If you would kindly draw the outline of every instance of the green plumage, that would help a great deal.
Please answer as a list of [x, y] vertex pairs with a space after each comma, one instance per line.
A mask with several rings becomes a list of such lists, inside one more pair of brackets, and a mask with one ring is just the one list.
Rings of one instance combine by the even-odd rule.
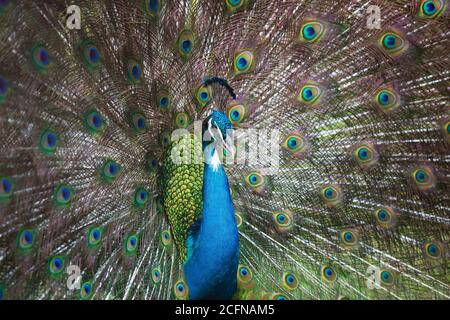
[[202, 205], [203, 165], [203, 158], [201, 145], [201, 141], [193, 135], [189, 135], [188, 137], [180, 138], [171, 144], [167, 150], [165, 156], [165, 161], [163, 167], [163, 185], [162, 190], [164, 207], [171, 229], [174, 241], [183, 260], [185, 260], [187, 256], [186, 240], [188, 235], [188, 229], [197, 218], [201, 215]]

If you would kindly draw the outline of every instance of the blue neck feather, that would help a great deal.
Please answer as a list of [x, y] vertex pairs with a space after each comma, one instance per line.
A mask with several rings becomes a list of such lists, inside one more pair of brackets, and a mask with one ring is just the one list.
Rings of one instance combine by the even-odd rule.
[[202, 218], [197, 229], [188, 240], [189, 257], [184, 267], [186, 280], [189, 290], [189, 299], [231, 299], [236, 290], [237, 282], [236, 276], [239, 258], [239, 244], [237, 226], [227, 178], [222, 164], [217, 165], [205, 164], [203, 180], [203, 201]]

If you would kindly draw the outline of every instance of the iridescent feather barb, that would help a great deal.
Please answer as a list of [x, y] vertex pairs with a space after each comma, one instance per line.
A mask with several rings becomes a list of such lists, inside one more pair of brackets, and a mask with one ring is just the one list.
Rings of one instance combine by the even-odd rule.
[[[449, 4], [447, 0], [369, 1], [381, 9], [381, 29], [367, 28], [367, 1], [333, 0], [316, 1], [222, 0], [218, 1], [158, 0], [74, 1], [82, 10], [81, 30], [67, 29], [64, 2], [2, 1], [0, 10], [0, 299], [189, 299], [191, 293], [183, 264], [189, 254], [189, 238], [195, 231], [202, 207], [203, 164], [177, 166], [170, 161], [172, 132], [177, 128], [192, 131], [195, 121], [209, 119], [212, 110], [222, 111], [235, 129], [278, 129], [279, 161], [274, 175], [262, 169], [275, 156], [268, 153], [252, 164], [224, 164], [230, 187], [240, 245], [240, 256], [236, 273], [235, 299], [449, 299], [449, 179], [450, 117]], [[67, 288], [67, 267], [79, 266], [82, 278], [80, 289]], [[200, 147], [192, 148], [193, 155], [202, 158]], [[248, 149], [257, 146], [257, 139], [248, 141]], [[271, 148], [264, 138], [259, 150]]]

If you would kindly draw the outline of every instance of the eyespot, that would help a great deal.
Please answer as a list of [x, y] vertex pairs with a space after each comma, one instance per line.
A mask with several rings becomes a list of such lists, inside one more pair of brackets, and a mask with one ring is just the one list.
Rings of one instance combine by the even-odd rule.
[[169, 132], [165, 131], [161, 133], [161, 144], [164, 149], [165, 149], [169, 147], [171, 143], [171, 136]]
[[70, 203], [72, 199], [73, 195], [73, 188], [66, 184], [60, 184], [55, 188], [54, 195], [54, 201], [56, 206], [61, 207], [67, 207]]
[[8, 94], [10, 90], [10, 86], [8, 80], [4, 77], [1, 74], [0, 77], [0, 105], [5, 102]]
[[240, 264], [238, 267], [237, 273], [238, 287], [241, 288], [249, 289], [253, 284], [253, 273], [250, 269], [249, 267]]
[[142, 70], [141, 66], [137, 61], [133, 60], [129, 60], [127, 63], [127, 78], [130, 83], [135, 84], [140, 83], [142, 79]]
[[[2, 284], [0, 282], [0, 300], [5, 300], [7, 295], [6, 296], [7, 291], [6, 293], [6, 287]], [[2, 14], [1, 7], [0, 8], [0, 15]]]
[[88, 247], [92, 249], [95, 248], [96, 248], [101, 244], [103, 235], [103, 228], [99, 227], [92, 227], [90, 228], [89, 228], [87, 236]]
[[247, 185], [253, 188], [257, 188], [263, 185], [264, 181], [264, 177], [260, 174], [257, 172], [253, 172], [246, 176], [245, 181]]
[[441, 16], [445, 10], [446, 6], [447, 5], [446, 0], [422, 0], [422, 2], [419, 9], [419, 14], [418, 12], [419, 17], [431, 19], [437, 18]]
[[175, 283], [174, 288], [175, 297], [180, 300], [184, 300], [188, 299], [189, 294], [189, 290], [187, 285], [184, 281], [180, 279]]
[[341, 188], [337, 186], [328, 185], [328, 186], [323, 187], [321, 190], [321, 194], [324, 201], [327, 205], [328, 206], [332, 207], [337, 205], [341, 203], [342, 201], [343, 196]]
[[170, 109], [171, 103], [171, 97], [168, 91], [164, 89], [160, 89], [157, 93], [156, 97], [157, 103], [157, 104], [161, 110], [166, 111]]
[[51, 258], [50, 257], [48, 264], [48, 270], [50, 274], [52, 277], [56, 277], [61, 275], [64, 273], [65, 259], [61, 256], [55, 256]]
[[438, 241], [431, 241], [424, 244], [423, 249], [424, 252], [426, 257], [433, 260], [438, 260], [444, 257], [445, 249], [445, 247]]
[[196, 39], [194, 34], [191, 30], [185, 29], [180, 34], [178, 38], [177, 43], [178, 51], [182, 58], [187, 58], [192, 54], [194, 47], [196, 43]]
[[181, 112], [176, 115], [175, 121], [175, 125], [179, 128], [187, 128], [190, 122], [190, 119], [188, 114], [184, 112]]
[[163, 244], [163, 245], [167, 247], [167, 246], [171, 245], [172, 241], [172, 237], [170, 231], [167, 229], [166, 229], [161, 232], [161, 240]]
[[393, 90], [388, 88], [382, 88], [376, 92], [375, 99], [375, 103], [382, 112], [387, 113], [391, 112], [395, 110], [399, 107], [400, 103], [400, 98], [398, 94]]
[[244, 50], [246, 51], [241, 51], [236, 53], [234, 59], [234, 71], [235, 75], [237, 75], [251, 72], [253, 71], [255, 67], [255, 63], [254, 54], [253, 52], [249, 50]]
[[397, 221], [397, 217], [393, 209], [389, 207], [383, 207], [375, 210], [374, 214], [377, 222], [380, 226], [387, 229], [390, 228], [394, 227]]
[[161, 4], [159, 0], [145, 0], [144, 3], [144, 10], [149, 16], [153, 17], [153, 18], [158, 16], [159, 13], [161, 8]]
[[239, 10], [244, 8], [247, 3], [247, 0], [225, 0], [226, 5], [229, 13], [233, 13]]
[[387, 32], [381, 37], [380, 41], [380, 45], [383, 50], [389, 54], [393, 56], [397, 56], [402, 54], [408, 48], [408, 44], [407, 43], [399, 34], [392, 32]]
[[349, 249], [357, 245], [358, 241], [358, 235], [355, 231], [346, 229], [348, 230], [345, 230], [341, 231], [340, 235], [341, 241], [344, 246], [345, 247]]
[[156, 284], [160, 282], [161, 280], [161, 271], [159, 267], [155, 267], [157, 268], [153, 268], [151, 272], [151, 278], [153, 283]]
[[149, 194], [148, 191], [141, 187], [140, 187], [136, 189], [133, 199], [134, 199], [134, 205], [139, 208], [140, 208], [144, 207], [147, 203], [149, 198]]
[[0, 177], [0, 202], [9, 200], [11, 197], [13, 193], [14, 189], [14, 183], [12, 179], [7, 177], [1, 176]]
[[447, 122], [446, 120], [442, 126], [442, 132], [445, 138], [449, 143], [450, 141], [450, 121], [448, 120]]
[[80, 299], [84, 300], [88, 300], [92, 298], [93, 292], [93, 287], [92, 282], [88, 281], [89, 282], [84, 282], [81, 286], [79, 294], [80, 295]]
[[90, 133], [95, 135], [96, 134], [100, 132], [104, 129], [104, 121], [102, 117], [98, 111], [94, 110], [89, 110], [85, 115], [83, 121], [86, 127]]
[[146, 167], [147, 171], [151, 173], [155, 172], [158, 168], [159, 165], [158, 162], [157, 158], [153, 155], [152, 154], [148, 154], [146, 157]]
[[323, 36], [325, 32], [325, 26], [321, 23], [317, 21], [311, 21], [313, 22], [308, 22], [302, 25], [300, 30], [299, 39], [300, 42], [309, 43], [314, 43], [320, 41], [320, 40]]
[[131, 125], [134, 130], [138, 133], [142, 133], [146, 131], [147, 127], [146, 122], [146, 118], [144, 114], [140, 112], [132, 112], [131, 115]]
[[96, 68], [100, 66], [102, 62], [101, 54], [100, 52], [94, 43], [94, 42], [88, 40], [83, 43], [82, 43], [81, 47], [83, 60], [87, 68], [90, 69]]
[[317, 86], [312, 84], [307, 84], [302, 87], [298, 96], [298, 101], [309, 106], [313, 106], [317, 104], [319, 101], [322, 94], [322, 93], [321, 89]]
[[244, 224], [244, 220], [242, 214], [238, 212], [235, 212], [235, 218], [238, 229], [241, 229], [242, 228]]
[[42, 45], [37, 45], [32, 48], [33, 65], [34, 63], [35, 68], [38, 72], [43, 73], [47, 71], [51, 63], [51, 61], [49, 53], [47, 49]]
[[396, 276], [394, 272], [388, 269], [383, 268], [381, 269], [380, 270], [380, 278], [381, 284], [385, 286], [390, 287], [394, 285], [396, 280]]
[[53, 155], [56, 150], [57, 146], [59, 142], [59, 138], [58, 136], [53, 130], [49, 129], [45, 129], [41, 132], [39, 142], [39, 148], [44, 154], [49, 155]]
[[284, 233], [290, 231], [293, 227], [294, 226], [293, 215], [291, 211], [289, 210], [286, 210], [282, 211], [277, 211], [273, 213], [273, 219], [275, 226], [276, 230], [281, 233]]
[[328, 265], [324, 265], [321, 269], [321, 274], [322, 280], [328, 283], [332, 283], [336, 280], [337, 276], [335, 269]]
[[412, 179], [414, 183], [420, 191], [424, 191], [429, 190], [433, 188], [435, 184], [435, 177], [431, 169], [427, 167], [420, 167], [412, 171]]
[[121, 170], [121, 166], [116, 162], [112, 160], [106, 160], [102, 166], [101, 173], [102, 178], [107, 182], [111, 182], [115, 180], [116, 176], [117, 177]]
[[125, 254], [127, 255], [131, 255], [136, 253], [138, 246], [138, 236], [133, 234], [126, 237], [125, 244]]
[[359, 166], [363, 168], [367, 168], [372, 167], [377, 164], [378, 160], [378, 154], [376, 150], [372, 144], [364, 143], [354, 148], [353, 155], [354, 158], [357, 162]]
[[211, 101], [212, 97], [212, 92], [210, 88], [211, 87], [208, 87], [200, 86], [197, 91], [195, 96], [196, 98], [196, 100], [199, 106], [203, 108], [204, 107]]
[[246, 105], [238, 103], [233, 103], [227, 107], [227, 115], [230, 122], [234, 125], [236, 125], [247, 120], [248, 116], [248, 108]]
[[288, 272], [284, 272], [282, 276], [282, 283], [285, 289], [289, 290], [290, 291], [295, 290], [298, 286], [298, 280], [296, 276], [292, 273]]
[[17, 240], [17, 248], [23, 252], [29, 251], [32, 248], [35, 243], [35, 231], [31, 229], [24, 229], [19, 232]]
[[278, 300], [280, 301], [285, 300], [289, 300], [287, 296], [283, 294], [278, 293], [274, 293], [269, 296], [269, 300]]
[[292, 133], [287, 136], [282, 145], [284, 149], [288, 151], [290, 153], [295, 156], [299, 156], [305, 153], [307, 149], [307, 143], [306, 139], [299, 134], [297, 133]]

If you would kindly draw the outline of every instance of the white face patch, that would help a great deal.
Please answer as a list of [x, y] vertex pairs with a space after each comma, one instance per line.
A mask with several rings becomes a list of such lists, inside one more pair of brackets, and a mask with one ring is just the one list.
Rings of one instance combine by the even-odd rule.
[[210, 161], [210, 164], [215, 172], [218, 171], [219, 167], [220, 167], [221, 163], [217, 150], [214, 150], [214, 153]]

